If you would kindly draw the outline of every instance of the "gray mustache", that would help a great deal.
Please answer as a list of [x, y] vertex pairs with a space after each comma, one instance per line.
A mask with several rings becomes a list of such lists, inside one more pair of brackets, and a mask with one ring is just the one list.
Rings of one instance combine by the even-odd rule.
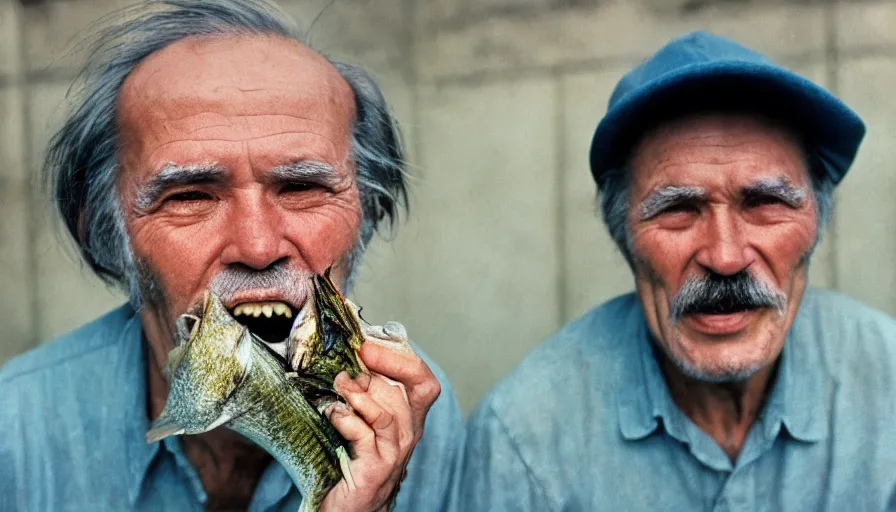
[[279, 262], [261, 270], [257, 270], [241, 265], [234, 265], [226, 268], [214, 277], [209, 288], [227, 304], [234, 295], [240, 291], [257, 289], [273, 290], [281, 295], [284, 300], [297, 307], [303, 304], [309, 292], [313, 276], [311, 272], [298, 270], [288, 267], [284, 262]]
[[670, 315], [670, 319], [673, 324], [680, 320], [682, 316], [690, 314], [721, 314], [760, 308], [774, 308], [782, 315], [786, 306], [786, 296], [772, 287], [758, 280], [745, 271], [727, 276], [711, 272], [701, 278], [689, 278], [672, 301]]

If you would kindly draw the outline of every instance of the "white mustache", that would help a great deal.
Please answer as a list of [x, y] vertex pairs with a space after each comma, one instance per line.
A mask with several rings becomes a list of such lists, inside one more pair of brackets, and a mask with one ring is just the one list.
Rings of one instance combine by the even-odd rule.
[[279, 263], [261, 270], [256, 270], [243, 266], [236, 266], [228, 267], [214, 277], [209, 288], [227, 305], [238, 292], [248, 290], [271, 290], [281, 295], [282, 299], [295, 307], [300, 307], [305, 301], [311, 289], [311, 284], [314, 274], [308, 271], [298, 270]]

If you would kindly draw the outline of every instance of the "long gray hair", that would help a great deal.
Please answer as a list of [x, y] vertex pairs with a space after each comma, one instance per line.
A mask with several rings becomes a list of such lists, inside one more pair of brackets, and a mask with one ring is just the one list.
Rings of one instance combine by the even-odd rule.
[[[61, 128], [51, 139], [44, 164], [44, 178], [68, 232], [75, 239], [81, 255], [93, 272], [107, 283], [128, 292], [136, 308], [140, 302], [138, 274], [125, 226], [124, 216], [117, 192], [119, 160], [116, 126], [116, 105], [122, 84], [138, 63], [149, 55], [187, 37], [223, 37], [245, 35], [275, 35], [302, 41], [295, 23], [275, 5], [264, 0], [154, 0], [140, 3], [111, 15], [108, 26], [97, 34], [76, 85], [78, 89], [73, 109]], [[351, 276], [372, 236], [383, 225], [394, 228], [401, 209], [408, 209], [401, 136], [380, 89], [366, 71], [357, 66], [331, 61], [353, 91], [356, 105], [351, 156], [356, 166], [363, 214], [360, 239], [348, 256]]]

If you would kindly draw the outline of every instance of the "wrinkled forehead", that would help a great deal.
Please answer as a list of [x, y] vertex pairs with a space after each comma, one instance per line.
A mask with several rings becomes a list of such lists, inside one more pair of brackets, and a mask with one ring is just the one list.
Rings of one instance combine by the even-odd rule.
[[808, 164], [803, 144], [797, 134], [782, 124], [766, 117], [741, 113], [707, 112], [680, 117], [659, 124], [645, 134], [632, 151], [629, 168], [633, 185], [641, 190], [670, 185], [744, 185], [758, 180], [781, 179], [797, 184], [806, 184], [808, 180]]
[[349, 86], [331, 63], [323, 57], [297, 41], [278, 36], [219, 36], [202, 38], [186, 38], [148, 56], [136, 66], [123, 85], [118, 104], [119, 122], [125, 124], [150, 115], [170, 119], [174, 114], [185, 117], [211, 110], [237, 115], [258, 112], [275, 112], [336, 124], [342, 130], [354, 119], [354, 96]]

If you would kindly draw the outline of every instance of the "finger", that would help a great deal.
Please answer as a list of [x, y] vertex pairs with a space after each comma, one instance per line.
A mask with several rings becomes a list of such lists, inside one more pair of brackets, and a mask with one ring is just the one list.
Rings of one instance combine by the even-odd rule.
[[[334, 388], [375, 433], [377, 450], [383, 458], [391, 460], [398, 456], [402, 440], [397, 418], [395, 413], [401, 414], [401, 409], [409, 411], [409, 406], [403, 402], [403, 397], [397, 389], [365, 373], [360, 374], [351, 380], [344, 372], [339, 374], [334, 382]], [[410, 425], [409, 412], [406, 422]]]
[[364, 343], [361, 348], [361, 358], [370, 370], [401, 383], [405, 386], [413, 414], [415, 429], [422, 431], [423, 423], [429, 409], [438, 397], [441, 391], [441, 387], [438, 380], [423, 360], [415, 354], [398, 352], [379, 345]]
[[400, 390], [404, 399], [406, 405], [410, 406], [409, 398], [407, 392], [406, 387], [400, 382], [391, 379], [380, 374], [374, 374], [380, 379], [382, 379], [385, 383], [389, 385], [394, 386]]
[[355, 414], [340, 402], [334, 402], [323, 411], [325, 415], [334, 427], [351, 445], [356, 458], [364, 458], [379, 455], [376, 445], [375, 432], [362, 418]]
[[397, 445], [393, 449], [392, 445], [382, 448], [390, 452], [384, 455], [392, 455], [391, 450], [396, 449], [402, 454], [409, 453], [415, 440], [419, 438], [416, 434], [414, 419], [404, 386], [379, 375], [360, 374], [352, 380], [345, 377], [339, 378], [339, 383], [337, 391], [345, 386], [346, 392], [352, 392], [354, 384], [383, 411], [392, 419], [392, 424], [386, 424], [380, 410], [371, 410], [371, 414], [380, 414], [376, 419], [363, 411], [358, 411], [378, 433], [382, 430], [384, 434], [377, 439], [378, 446], [393, 439], [392, 434], [397, 431]]
[[402, 451], [410, 451], [410, 446], [415, 438], [415, 426], [413, 413], [405, 387], [400, 383], [378, 374], [355, 377], [355, 382], [367, 391], [372, 398], [376, 402], [393, 416], [397, 425], [399, 437], [399, 446]]
[[[426, 388], [438, 386], [438, 381], [430, 369], [422, 359], [414, 353], [397, 352], [381, 345], [364, 343], [361, 348], [360, 355], [370, 370], [401, 383], [409, 390], [416, 388]], [[434, 394], [433, 402], [438, 395], [441, 389], [434, 389], [428, 394]]]
[[[349, 462], [349, 470], [353, 476], [357, 488], [351, 489], [345, 477], [333, 488], [326, 498], [325, 502], [333, 500], [344, 505], [333, 508], [333, 510], [345, 510], [344, 500], [355, 501], [359, 498], [364, 501], [363, 495], [373, 492], [383, 496], [373, 496], [374, 502], [381, 504], [388, 493], [383, 489], [393, 488], [401, 482], [396, 479], [397, 469], [392, 469], [386, 474], [379, 470], [380, 476], [371, 477], [369, 470], [377, 465], [382, 466], [377, 460], [384, 460], [391, 468], [394, 463], [384, 459], [378, 451], [376, 444], [374, 431], [370, 428], [362, 418], [354, 413], [344, 404], [338, 402], [326, 407], [324, 413], [340, 434], [351, 444], [354, 457]], [[367, 491], [359, 491], [358, 485], [364, 487]], [[330, 509], [322, 506], [321, 511]], [[399, 467], [406, 468], [406, 460], [404, 465]]]

